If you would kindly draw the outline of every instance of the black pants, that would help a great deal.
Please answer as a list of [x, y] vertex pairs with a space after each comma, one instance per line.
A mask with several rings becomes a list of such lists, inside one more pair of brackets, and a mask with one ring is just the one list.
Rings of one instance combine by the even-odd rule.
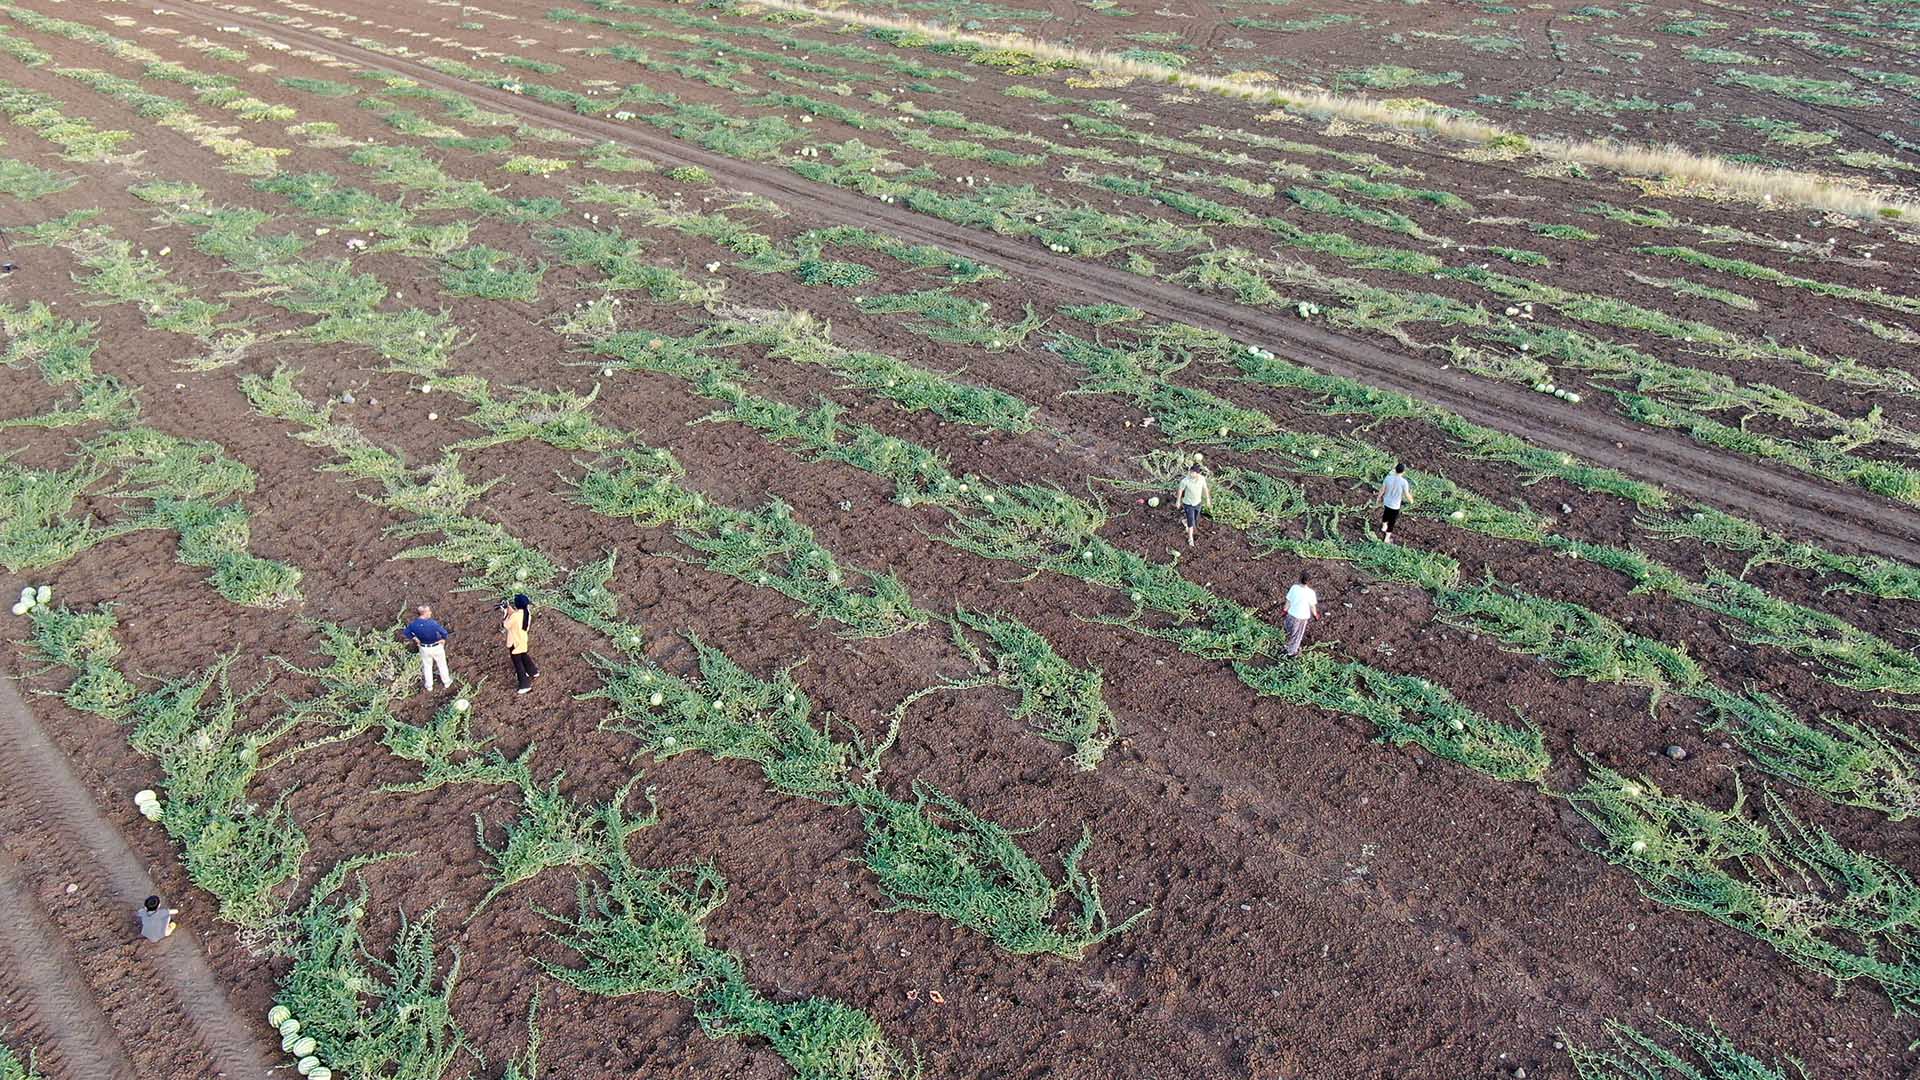
[[533, 677], [538, 674], [538, 669], [530, 653], [510, 653], [510, 657], [517, 680], [517, 688], [522, 690], [530, 688]]
[[1390, 535], [1393, 530], [1401, 511], [1397, 508], [1383, 507], [1382, 516], [1384, 531]]

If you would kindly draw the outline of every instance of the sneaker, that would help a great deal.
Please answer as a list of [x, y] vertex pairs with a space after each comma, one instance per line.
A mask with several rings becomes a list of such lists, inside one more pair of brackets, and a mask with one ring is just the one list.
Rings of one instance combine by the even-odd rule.
[[1391, 533], [1385, 534], [1383, 539], [1385, 544], [1392, 545], [1394, 541]]
[[517, 690], [517, 694], [525, 694], [530, 692], [531, 687], [522, 687]]

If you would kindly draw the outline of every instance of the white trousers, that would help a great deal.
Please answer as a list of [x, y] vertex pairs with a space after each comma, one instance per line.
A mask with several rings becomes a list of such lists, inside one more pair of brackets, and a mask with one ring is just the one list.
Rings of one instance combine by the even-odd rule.
[[433, 645], [419, 647], [419, 652], [425, 689], [430, 692], [433, 688], [433, 671], [436, 663], [443, 687], [450, 688], [451, 682], [445, 652], [445, 643], [441, 642]]

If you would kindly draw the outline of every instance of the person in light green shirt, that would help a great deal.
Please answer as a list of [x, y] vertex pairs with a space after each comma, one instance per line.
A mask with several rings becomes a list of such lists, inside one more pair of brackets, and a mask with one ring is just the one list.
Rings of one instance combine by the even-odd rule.
[[1212, 510], [1212, 495], [1210, 483], [1201, 465], [1197, 462], [1190, 465], [1179, 482], [1175, 495], [1183, 515], [1189, 547], [1194, 546], [1196, 528], [1202, 507]]

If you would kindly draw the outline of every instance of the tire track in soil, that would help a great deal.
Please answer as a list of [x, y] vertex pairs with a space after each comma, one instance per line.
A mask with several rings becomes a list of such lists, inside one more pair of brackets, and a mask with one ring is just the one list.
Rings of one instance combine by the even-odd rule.
[[136, 1080], [129, 1056], [58, 931], [48, 921], [18, 861], [8, 852], [0, 849], [0, 958], [6, 962], [8, 978], [19, 988], [18, 1011], [8, 1016], [10, 1037], [31, 1036], [40, 1069], [48, 1075], [107, 1080]]
[[1126, 303], [1156, 316], [1218, 331], [1242, 341], [1286, 346], [1287, 358], [1327, 374], [1349, 378], [1424, 400], [1480, 424], [1657, 484], [1674, 494], [1734, 512], [1782, 530], [1873, 554], [1920, 564], [1920, 512], [1736, 454], [1707, 449], [1685, 438], [1602, 414], [1559, 406], [1548, 412], [1539, 394], [1433, 365], [1296, 320], [1262, 312], [1098, 263], [1060, 256], [1021, 241], [963, 227], [804, 179], [775, 166], [740, 161], [674, 138], [583, 115], [444, 74], [424, 63], [363, 48], [317, 33], [194, 0], [155, 10], [212, 26], [239, 25], [374, 69], [465, 94], [478, 102], [599, 141], [613, 141], [673, 162], [701, 166], [723, 183], [839, 223], [877, 228], [909, 241], [930, 244], [1099, 301]]
[[[95, 895], [108, 897], [131, 911], [141, 899], [158, 891], [140, 859], [110, 820], [101, 812], [60, 748], [50, 740], [9, 679], [0, 678], [0, 770], [8, 779], [8, 790], [32, 791], [37, 812], [58, 839], [57, 847], [41, 850], [49, 865], [61, 857], [60, 874]], [[198, 1041], [209, 1076], [234, 1078], [266, 1076], [274, 1064], [232, 1006], [190, 934], [176, 934], [165, 944], [143, 951], [142, 962], [160, 974], [186, 1026], [180, 1036]], [[43, 951], [29, 938], [16, 938], [11, 923], [0, 923], [0, 943], [33, 959], [26, 969], [30, 981], [55, 980], [69, 987], [51, 998], [66, 1018], [77, 1018], [88, 1004], [106, 1022], [92, 998], [70, 1011], [66, 1006], [87, 984], [77, 971], [62, 971], [55, 957], [64, 953]], [[100, 1072], [85, 1070], [70, 1074], [83, 1078], [132, 1076], [115, 1068]]]

